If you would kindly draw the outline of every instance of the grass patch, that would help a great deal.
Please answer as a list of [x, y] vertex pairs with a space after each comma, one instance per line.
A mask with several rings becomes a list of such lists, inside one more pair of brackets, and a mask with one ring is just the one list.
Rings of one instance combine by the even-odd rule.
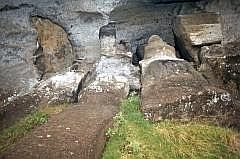
[[240, 134], [232, 130], [200, 123], [183, 123], [167, 121], [159, 123], [152, 123], [149, 121], [145, 120], [142, 114], [139, 110], [139, 101], [138, 97], [131, 97], [122, 103], [120, 112], [114, 119], [114, 124], [113, 128], [108, 130], [107, 135], [110, 137], [103, 155], [103, 159], [206, 159], [204, 158], [213, 159], [236, 159], [240, 158]]
[[34, 113], [29, 115], [12, 126], [4, 130], [0, 133], [0, 153], [4, 152], [9, 146], [15, 143], [18, 139], [22, 137], [28, 132], [35, 127], [42, 124], [46, 123], [48, 119], [48, 115], [42, 112], [34, 112]]
[[30, 114], [24, 118], [15, 123], [14, 125], [0, 132], [0, 154], [7, 150], [8, 148], [30, 131], [34, 128], [47, 122], [49, 117], [49, 116], [60, 113], [61, 112], [67, 107], [70, 106], [67, 104], [62, 104], [64, 105], [48, 106], [42, 106], [39, 111], [34, 112], [31, 114]]

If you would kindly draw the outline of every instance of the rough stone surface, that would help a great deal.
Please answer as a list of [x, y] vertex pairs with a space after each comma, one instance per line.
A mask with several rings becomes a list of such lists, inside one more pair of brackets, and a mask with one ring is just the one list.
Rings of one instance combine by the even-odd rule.
[[180, 49], [180, 53], [186, 60], [193, 61], [199, 64], [199, 59], [198, 59], [200, 47], [197, 46], [209, 45], [210, 44], [221, 43], [222, 39], [223, 39], [220, 21], [219, 15], [214, 13], [197, 13], [199, 14], [184, 15], [180, 15], [176, 18], [174, 30], [177, 47]]
[[225, 87], [231, 91], [234, 95], [238, 95], [239, 96], [240, 66], [240, 53], [239, 42], [233, 42], [227, 44], [221, 45], [203, 46], [201, 50], [202, 63], [200, 69], [201, 72], [205, 74], [205, 75], [211, 83], [217, 85], [215, 84], [225, 85]]
[[239, 41], [240, 37], [240, 31], [239, 29], [240, 23], [239, 19], [240, 15], [240, 1], [238, 0], [224, 1], [226, 0], [211, 0], [213, 1], [208, 1], [208, 2], [199, 6], [200, 7], [204, 10], [208, 12], [216, 12], [220, 14], [221, 16], [221, 26], [223, 34], [223, 43], [227, 43], [237, 41]]
[[[126, 52], [128, 51], [124, 48], [122, 49], [118, 49], [122, 47], [117, 47], [116, 43], [116, 39], [114, 35], [109, 35], [107, 31], [106, 35], [102, 34], [101, 37], [102, 42], [106, 42], [101, 48], [101, 55], [102, 55], [98, 62], [97, 62], [95, 67], [96, 69], [94, 75], [95, 73], [95, 81], [89, 85], [91, 87], [97, 91], [97, 92], [102, 90], [101, 86], [106, 86], [110, 87], [110, 90], [115, 90], [124, 89], [125, 91], [124, 95], [122, 96], [127, 96], [129, 92], [129, 90], [140, 90], [140, 86], [139, 67], [136, 67], [131, 64], [131, 60], [132, 56], [131, 52]], [[105, 41], [109, 41], [109, 39], [112, 39], [108, 43]]]
[[27, 92], [37, 83], [37, 79], [39, 76], [35, 67], [33, 63], [33, 54], [37, 48], [36, 41], [36, 34], [35, 30], [31, 26], [29, 19], [29, 15], [32, 10], [31, 8], [20, 8], [22, 9], [3, 11], [5, 12], [0, 12], [0, 72], [0, 87], [5, 90], [9, 89], [14, 92], [16, 91], [17, 93], [21, 92], [23, 93]]
[[[210, 13], [197, 13], [199, 14], [194, 13], [196, 14], [186, 15], [181, 15], [177, 16], [176, 23], [178, 24], [176, 24], [179, 29], [181, 33], [179, 33], [181, 37], [186, 37], [186, 39], [190, 40], [191, 45], [195, 46], [202, 45], [207, 45], [216, 43], [220, 43], [222, 40], [222, 33], [221, 29], [220, 18], [218, 14]], [[178, 33], [178, 31], [175, 32]]]
[[88, 73], [86, 69], [86, 72], [68, 72], [54, 76], [45, 81], [41, 82], [34, 91], [40, 95], [42, 99], [42, 103], [54, 104], [58, 103], [71, 102], [74, 100], [73, 97], [75, 92], [77, 92], [78, 87], [81, 82], [87, 74]]
[[7, 98], [3, 100], [3, 101], [0, 106], [0, 130], [2, 130], [10, 126], [14, 123], [20, 119], [24, 117], [30, 113], [37, 110], [39, 103], [40, 105], [41, 99], [39, 95], [34, 93], [30, 93], [22, 95], [17, 95], [19, 94], [15, 93], [10, 96], [9, 98], [9, 94], [7, 94]]
[[239, 20], [240, 16], [240, 12], [239, 14], [233, 14], [223, 15], [221, 19], [222, 28], [223, 34], [223, 44], [225, 44], [233, 42], [240, 41], [240, 26], [239, 28], [240, 24]]
[[109, 56], [113, 56], [116, 55], [116, 38], [113, 36], [105, 36], [100, 39], [101, 49], [101, 55]]
[[[147, 118], [156, 121], [166, 119], [178, 119], [182, 120], [205, 119], [221, 125], [234, 126], [239, 124], [239, 100], [239, 91], [235, 92], [239, 87], [239, 52], [240, 4], [239, 0], [213, 0], [209, 1], [187, 0], [146, 0], [142, 1], [122, 0], [71, 0], [67, 1], [33, 0], [1, 0], [0, 9], [0, 129], [7, 127], [8, 124], [32, 111], [41, 103], [50, 103], [69, 101], [78, 101], [79, 105], [51, 118], [49, 123], [35, 130], [24, 138], [6, 153], [5, 158], [99, 158], [104, 147], [105, 137], [104, 135], [111, 120], [118, 110], [119, 102], [128, 95], [129, 90], [140, 90], [139, 68], [131, 65], [132, 52], [134, 58], [132, 62], [137, 65], [140, 60], [145, 59], [141, 62], [142, 72], [142, 110]], [[189, 14], [182, 19], [184, 36], [178, 36], [177, 31], [175, 38], [172, 31], [174, 16]], [[181, 57], [190, 61], [194, 61], [201, 65], [201, 70], [204, 74], [204, 79], [188, 62], [175, 58], [175, 41], [177, 49], [181, 50]], [[97, 61], [96, 65], [90, 67], [96, 70], [89, 73], [87, 63]], [[37, 79], [41, 79], [45, 73], [57, 73], [48, 76], [38, 83]], [[154, 35], [148, 42], [149, 36], [158, 34], [166, 43]], [[214, 14], [204, 12], [214, 12], [219, 14], [221, 20]], [[69, 73], [65, 70], [73, 62]], [[211, 45], [222, 41], [222, 45]], [[147, 53], [145, 58], [143, 52]]]
[[125, 5], [117, 7], [111, 12], [110, 16], [110, 20], [116, 22], [116, 26], [117, 32], [116, 31], [117, 43], [121, 40], [128, 41], [131, 45], [131, 52], [135, 53], [138, 46], [141, 45], [146, 44], [150, 36], [155, 34], [160, 35], [161, 38], [169, 43], [174, 47], [174, 37], [172, 31], [172, 21], [174, 17], [181, 8], [181, 4], [157, 4], [145, 3], [141, 1], [127, 1], [129, 2]]
[[[93, 78], [86, 87], [81, 89], [83, 91], [79, 92], [79, 103], [77, 107], [71, 108], [56, 116], [51, 118], [49, 122], [35, 131], [29, 134], [25, 137], [14, 147], [13, 147], [2, 156], [5, 158], [16, 158], [16, 156], [20, 158], [70, 158], [83, 158], [85, 159], [100, 158], [106, 141], [106, 138], [105, 134], [112, 121], [113, 116], [117, 113], [120, 102], [128, 96], [131, 87], [139, 87], [136, 89], [140, 89], [139, 78], [133, 73], [138, 73], [138, 71], [131, 63], [131, 55], [130, 58], [127, 52], [117, 51], [119, 53], [111, 57], [102, 56], [93, 68], [95, 69], [91, 78]], [[57, 94], [56, 99], [60, 100], [62, 94], [57, 91], [65, 91], [63, 94], [75, 91], [77, 91], [72, 89], [78, 88], [84, 78], [82, 73], [76, 72], [67, 72], [66, 74], [54, 76], [50, 78], [46, 81], [39, 85], [38, 89], [43, 95], [52, 100], [54, 99], [55, 92]], [[116, 47], [109, 44], [109, 48]], [[50, 90], [50, 93], [45, 91]], [[29, 151], [26, 151], [26, 147]]]
[[[223, 18], [222, 25], [225, 28], [224, 37], [226, 41], [239, 38], [238, 31], [239, 25], [238, 21], [239, 13], [239, 0], [226, 1], [224, 0], [201, 1], [197, 2], [193, 1], [172, 1], [168, 0], [164, 1], [156, 0], [133, 1], [125, 0], [116, 0], [118, 1], [108, 0], [103, 1], [101, 0], [90, 1], [82, 0], [59, 1], [39, 0], [2, 0], [0, 5], [1, 23], [1, 65], [0, 69], [1, 83], [1, 87], [10, 88], [19, 88], [18, 92], [22, 91], [27, 92], [35, 85], [39, 76], [37, 69], [33, 66], [33, 55], [37, 49], [36, 41], [37, 39], [37, 33], [30, 21], [32, 16], [40, 17], [47, 19], [61, 27], [67, 34], [72, 45], [73, 51], [79, 58], [85, 58], [92, 61], [96, 60], [100, 54], [100, 43], [99, 38], [100, 28], [106, 25], [110, 22], [116, 23], [116, 33], [117, 43], [123, 40], [129, 43], [132, 52], [135, 53], [137, 46], [147, 43], [148, 38], [153, 34], [157, 34], [161, 36], [163, 40], [174, 46], [174, 40], [172, 32], [172, 21], [175, 15], [182, 14], [191, 14], [197, 12], [219, 12]], [[231, 30], [228, 34], [227, 29], [228, 27]]]
[[41, 18], [39, 17], [32, 17], [32, 21], [34, 26], [35, 27], [38, 34], [37, 42], [39, 46], [38, 47], [37, 51], [33, 54], [36, 58], [34, 62], [39, 71], [39, 74], [42, 76], [48, 73], [54, 73], [63, 71], [67, 68], [71, 66], [75, 57], [72, 50], [72, 47], [67, 34], [61, 27], [56, 24], [52, 23], [50, 20]]
[[154, 35], [149, 38], [148, 43], [145, 47], [144, 52], [144, 59], [147, 59], [155, 57], [170, 57], [175, 58], [176, 56], [175, 52], [175, 48], [169, 45], [165, 42], [157, 35]]
[[[72, 46], [73, 55], [77, 54], [77, 58], [85, 58], [90, 61], [94, 61], [99, 58], [101, 49], [99, 38], [100, 28], [108, 24], [112, 21], [117, 21], [116, 32], [117, 42], [124, 40], [130, 43], [135, 49], [138, 42], [156, 32], [173, 44], [173, 37], [171, 31], [171, 20], [175, 14], [177, 9], [180, 5], [175, 9], [175, 5], [167, 4], [162, 0], [160, 4], [148, 0], [142, 2], [138, 1], [118, 0], [98, 0], [94, 1], [78, 0], [63, 1], [35, 0], [1, 0], [0, 7], [1, 43], [0, 66], [1, 88], [16, 88], [16, 92], [28, 92], [37, 83], [37, 79], [41, 78], [41, 71], [39, 72], [34, 64], [34, 53], [38, 53], [47, 49], [37, 47], [37, 31], [31, 21], [31, 17], [41, 17], [46, 22], [50, 21], [57, 25], [65, 31]], [[46, 69], [41, 65], [42, 59], [40, 58], [36, 63], [42, 70]], [[65, 63], [67, 59], [61, 61], [60, 63]], [[123, 13], [124, 8], [129, 11]], [[60, 69], [58, 66], [52, 69]], [[157, 13], [160, 11], [164, 12], [161, 14]], [[139, 17], [134, 17], [140, 13]], [[63, 51], [70, 50], [68, 48]], [[164, 31], [162, 34], [160, 30]], [[54, 61], [58, 63], [59, 60]], [[45, 29], [43, 32], [47, 32]], [[145, 7], [147, 4], [148, 8]]]
[[6, 98], [4, 99], [0, 108], [0, 129], [6, 128], [12, 124], [19, 119], [25, 116], [33, 111], [38, 109], [40, 106], [51, 105], [61, 104], [65, 103], [74, 102], [78, 100], [78, 93], [86, 86], [82, 83], [85, 83], [90, 69], [87, 70], [83, 70], [86, 72], [66, 72], [52, 77], [45, 81], [40, 82], [32, 91], [23, 95], [15, 93], [14, 92], [10, 98], [8, 93]]
[[96, 66], [96, 71], [95, 75], [96, 77], [96, 81], [91, 86], [96, 87], [96, 91], [100, 85], [105, 85], [100, 83], [108, 83], [116, 89], [122, 88], [122, 86], [125, 90], [125, 96], [127, 96], [129, 91], [129, 89], [134, 90], [140, 90], [140, 81], [139, 68], [132, 65], [131, 63], [131, 59], [127, 57], [108, 57], [102, 56]]
[[208, 83], [189, 63], [185, 61], [173, 60], [156, 60], [151, 63], [145, 71], [141, 78], [142, 84], [141, 104], [142, 106], [141, 108], [144, 114], [145, 112], [145, 117], [154, 121], [160, 121], [166, 119], [181, 120], [185, 121], [194, 120], [207, 120], [220, 125], [235, 126], [238, 124], [239, 116], [239, 108], [233, 104], [233, 100], [231, 96], [227, 91], [212, 87]]

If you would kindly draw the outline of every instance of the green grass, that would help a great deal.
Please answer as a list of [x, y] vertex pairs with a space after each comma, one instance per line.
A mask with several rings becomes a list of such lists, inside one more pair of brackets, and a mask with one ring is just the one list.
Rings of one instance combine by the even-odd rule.
[[138, 97], [131, 97], [122, 103], [121, 107], [121, 111], [114, 119], [114, 124], [113, 128], [108, 130], [107, 135], [110, 137], [103, 155], [103, 159], [240, 159], [240, 134], [232, 130], [195, 122], [187, 123], [183, 123], [167, 121], [155, 124], [145, 120], [142, 114], [139, 110], [139, 101]]
[[18, 139], [22, 137], [31, 130], [35, 127], [44, 123], [47, 122], [48, 116], [46, 113], [40, 112], [34, 112], [23, 119], [16, 123], [12, 126], [0, 132], [0, 153], [4, 152], [9, 146], [15, 143]]
[[50, 105], [41, 106], [41, 108], [37, 111], [30, 114], [24, 118], [15, 123], [14, 125], [0, 132], [0, 154], [7, 150], [9, 147], [15, 143], [22, 137], [34, 128], [47, 122], [48, 120], [49, 116], [60, 113], [61, 112], [70, 105], [66, 103], [66, 104], [57, 105], [53, 105], [49, 106]]

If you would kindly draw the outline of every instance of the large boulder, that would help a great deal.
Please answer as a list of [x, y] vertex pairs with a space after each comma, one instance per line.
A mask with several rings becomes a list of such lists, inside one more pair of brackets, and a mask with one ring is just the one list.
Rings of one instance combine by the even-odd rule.
[[215, 13], [195, 13], [197, 14], [183, 15], [178, 15], [175, 21], [174, 32], [175, 36], [176, 44], [180, 51], [180, 53], [185, 59], [189, 61], [196, 62], [196, 64], [199, 64], [199, 58], [198, 60], [199, 53], [201, 46], [219, 43], [221, 43], [223, 37], [221, 28], [220, 19], [219, 15]]
[[142, 86], [141, 99], [141, 109], [145, 115], [146, 118], [155, 121], [160, 121], [166, 119], [172, 119], [188, 121], [191, 120], [207, 120], [216, 124], [232, 126], [236, 126], [238, 124], [239, 116], [239, 108], [234, 104], [234, 100], [230, 94], [230, 93], [222, 89], [217, 88], [209, 84], [207, 80], [198, 72], [194, 68], [191, 64], [178, 58], [154, 57], [144, 60], [140, 62], [142, 74], [141, 77]]

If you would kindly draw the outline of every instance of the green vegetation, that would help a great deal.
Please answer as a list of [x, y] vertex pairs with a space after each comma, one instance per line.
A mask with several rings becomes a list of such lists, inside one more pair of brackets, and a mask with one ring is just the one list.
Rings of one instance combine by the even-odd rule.
[[103, 155], [103, 159], [206, 159], [236, 159], [240, 158], [240, 134], [232, 130], [199, 123], [183, 123], [166, 121], [164, 122], [154, 124], [149, 121], [145, 120], [139, 109], [139, 101], [138, 97], [131, 97], [122, 103], [121, 107], [121, 111], [114, 119], [114, 127], [106, 133], [109, 137], [109, 141], [106, 147], [106, 149]]
[[18, 139], [22, 137], [28, 132], [35, 127], [44, 123], [47, 122], [48, 116], [48, 115], [42, 112], [34, 112], [34, 113], [29, 115], [25, 118], [21, 120], [14, 125], [4, 130], [0, 133], [0, 153], [4, 151], [11, 145], [17, 141]]

